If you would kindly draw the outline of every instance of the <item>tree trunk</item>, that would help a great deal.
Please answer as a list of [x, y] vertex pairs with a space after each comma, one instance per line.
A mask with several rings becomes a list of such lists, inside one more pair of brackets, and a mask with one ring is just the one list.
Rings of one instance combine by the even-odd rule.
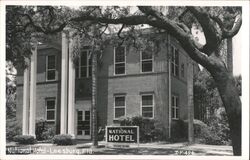
[[225, 67], [221, 66], [214, 69], [210, 69], [210, 73], [211, 73], [216, 83], [219, 92], [226, 111], [228, 119], [230, 131], [231, 138], [233, 147], [233, 151], [234, 155], [241, 155], [241, 105], [241, 101], [239, 97], [239, 93], [238, 93], [235, 80], [232, 74], [228, 72], [228, 71]]
[[92, 105], [91, 109], [92, 113], [92, 135], [91, 133], [92, 137], [92, 147], [96, 147], [98, 146], [97, 131], [97, 114], [96, 110], [97, 104], [97, 51], [94, 50], [92, 54]]

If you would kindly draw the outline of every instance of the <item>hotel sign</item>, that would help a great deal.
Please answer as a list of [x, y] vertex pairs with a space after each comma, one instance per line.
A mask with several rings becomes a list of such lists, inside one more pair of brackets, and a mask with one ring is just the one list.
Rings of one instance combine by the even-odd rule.
[[137, 126], [107, 126], [106, 129], [106, 142], [115, 143], [139, 143], [139, 127]]

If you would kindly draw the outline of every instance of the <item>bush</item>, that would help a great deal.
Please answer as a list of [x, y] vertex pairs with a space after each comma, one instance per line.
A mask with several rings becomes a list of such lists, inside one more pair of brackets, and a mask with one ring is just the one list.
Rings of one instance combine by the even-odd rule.
[[46, 140], [52, 139], [54, 137], [55, 133], [55, 126], [49, 126], [48, 122], [46, 122], [46, 121], [42, 119], [36, 122], [36, 132], [35, 130], [37, 140], [41, 141]]
[[35, 136], [27, 135], [18, 135], [14, 137], [14, 141], [19, 143], [20, 144], [34, 144], [36, 141], [34, 137]]
[[101, 127], [99, 127], [98, 134], [98, 139], [97, 137], [98, 141], [100, 141], [104, 140], [105, 134], [105, 129]]
[[158, 141], [163, 140], [163, 132], [162, 130], [155, 127], [155, 121], [151, 119], [141, 118], [143, 117], [135, 116], [137, 117], [128, 118], [121, 120], [120, 123], [121, 126], [139, 126], [140, 140], [140, 142], [147, 142]]
[[222, 130], [217, 127], [218, 126], [218, 122], [217, 125], [215, 120], [215, 123], [211, 126], [209, 126], [204, 123], [203, 122], [198, 120], [194, 120], [194, 136], [196, 139], [198, 143], [203, 143], [213, 145], [217, 145], [228, 144], [228, 141], [226, 141], [222, 138], [224, 138], [222, 134]]
[[187, 122], [185, 122], [182, 120], [174, 120], [171, 125], [171, 137], [170, 141], [176, 142], [185, 141], [187, 140], [188, 134], [188, 126]]
[[15, 118], [11, 118], [13, 119], [7, 119], [6, 122], [6, 140], [9, 141], [14, 141], [14, 137], [18, 135], [21, 135], [22, 133], [22, 131], [20, 125], [18, 125], [18, 123]]
[[53, 144], [62, 145], [73, 145], [73, 140], [71, 135], [62, 134], [60, 135], [55, 135], [53, 139]]

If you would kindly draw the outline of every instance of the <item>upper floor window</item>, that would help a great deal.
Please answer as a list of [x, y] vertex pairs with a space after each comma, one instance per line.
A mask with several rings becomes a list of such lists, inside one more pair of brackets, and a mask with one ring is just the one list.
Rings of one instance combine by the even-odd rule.
[[153, 54], [149, 52], [141, 52], [141, 72], [152, 72], [153, 70]]
[[154, 101], [153, 94], [144, 94], [142, 95], [141, 96], [141, 107], [142, 117], [147, 118], [153, 118], [154, 116]]
[[178, 119], [179, 117], [179, 100], [178, 96], [172, 96], [172, 118], [174, 119]]
[[171, 47], [171, 71], [174, 76], [178, 76], [179, 74], [179, 51], [172, 46]]
[[56, 99], [54, 98], [50, 98], [46, 99], [46, 120], [49, 121], [55, 121], [56, 119]]
[[125, 116], [125, 112], [126, 104], [125, 99], [126, 99], [125, 95], [116, 95], [114, 98], [114, 115], [115, 119]]
[[114, 52], [114, 74], [116, 75], [125, 74], [126, 57], [125, 52], [125, 47], [121, 46], [117, 47], [115, 47]]
[[56, 78], [56, 56], [54, 55], [48, 55], [46, 58], [46, 80], [50, 81], [51, 80], [55, 80]]
[[91, 55], [90, 50], [86, 50], [88, 49], [82, 51], [84, 52], [81, 52], [80, 57], [80, 58], [76, 60], [76, 78], [92, 77], [90, 76], [92, 76], [92, 66]]
[[185, 73], [185, 66], [183, 62], [181, 65], [181, 76], [184, 77]]

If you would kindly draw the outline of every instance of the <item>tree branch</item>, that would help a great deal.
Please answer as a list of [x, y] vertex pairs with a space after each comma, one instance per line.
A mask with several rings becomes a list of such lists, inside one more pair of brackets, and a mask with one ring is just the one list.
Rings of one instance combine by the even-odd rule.
[[207, 12], [203, 11], [201, 8], [190, 6], [187, 7], [187, 8], [194, 16], [200, 24], [202, 28], [206, 39], [206, 43], [200, 51], [201, 51], [207, 55], [210, 56], [215, 50], [219, 45], [222, 39], [222, 35], [221, 34], [218, 30], [214, 24], [214, 23]]
[[239, 31], [241, 27], [242, 23], [242, 17], [243, 16], [239, 15], [236, 17], [236, 21], [235, 24], [230, 31], [229, 31], [225, 29], [223, 30], [222, 37], [225, 38], [230, 38], [236, 35]]

